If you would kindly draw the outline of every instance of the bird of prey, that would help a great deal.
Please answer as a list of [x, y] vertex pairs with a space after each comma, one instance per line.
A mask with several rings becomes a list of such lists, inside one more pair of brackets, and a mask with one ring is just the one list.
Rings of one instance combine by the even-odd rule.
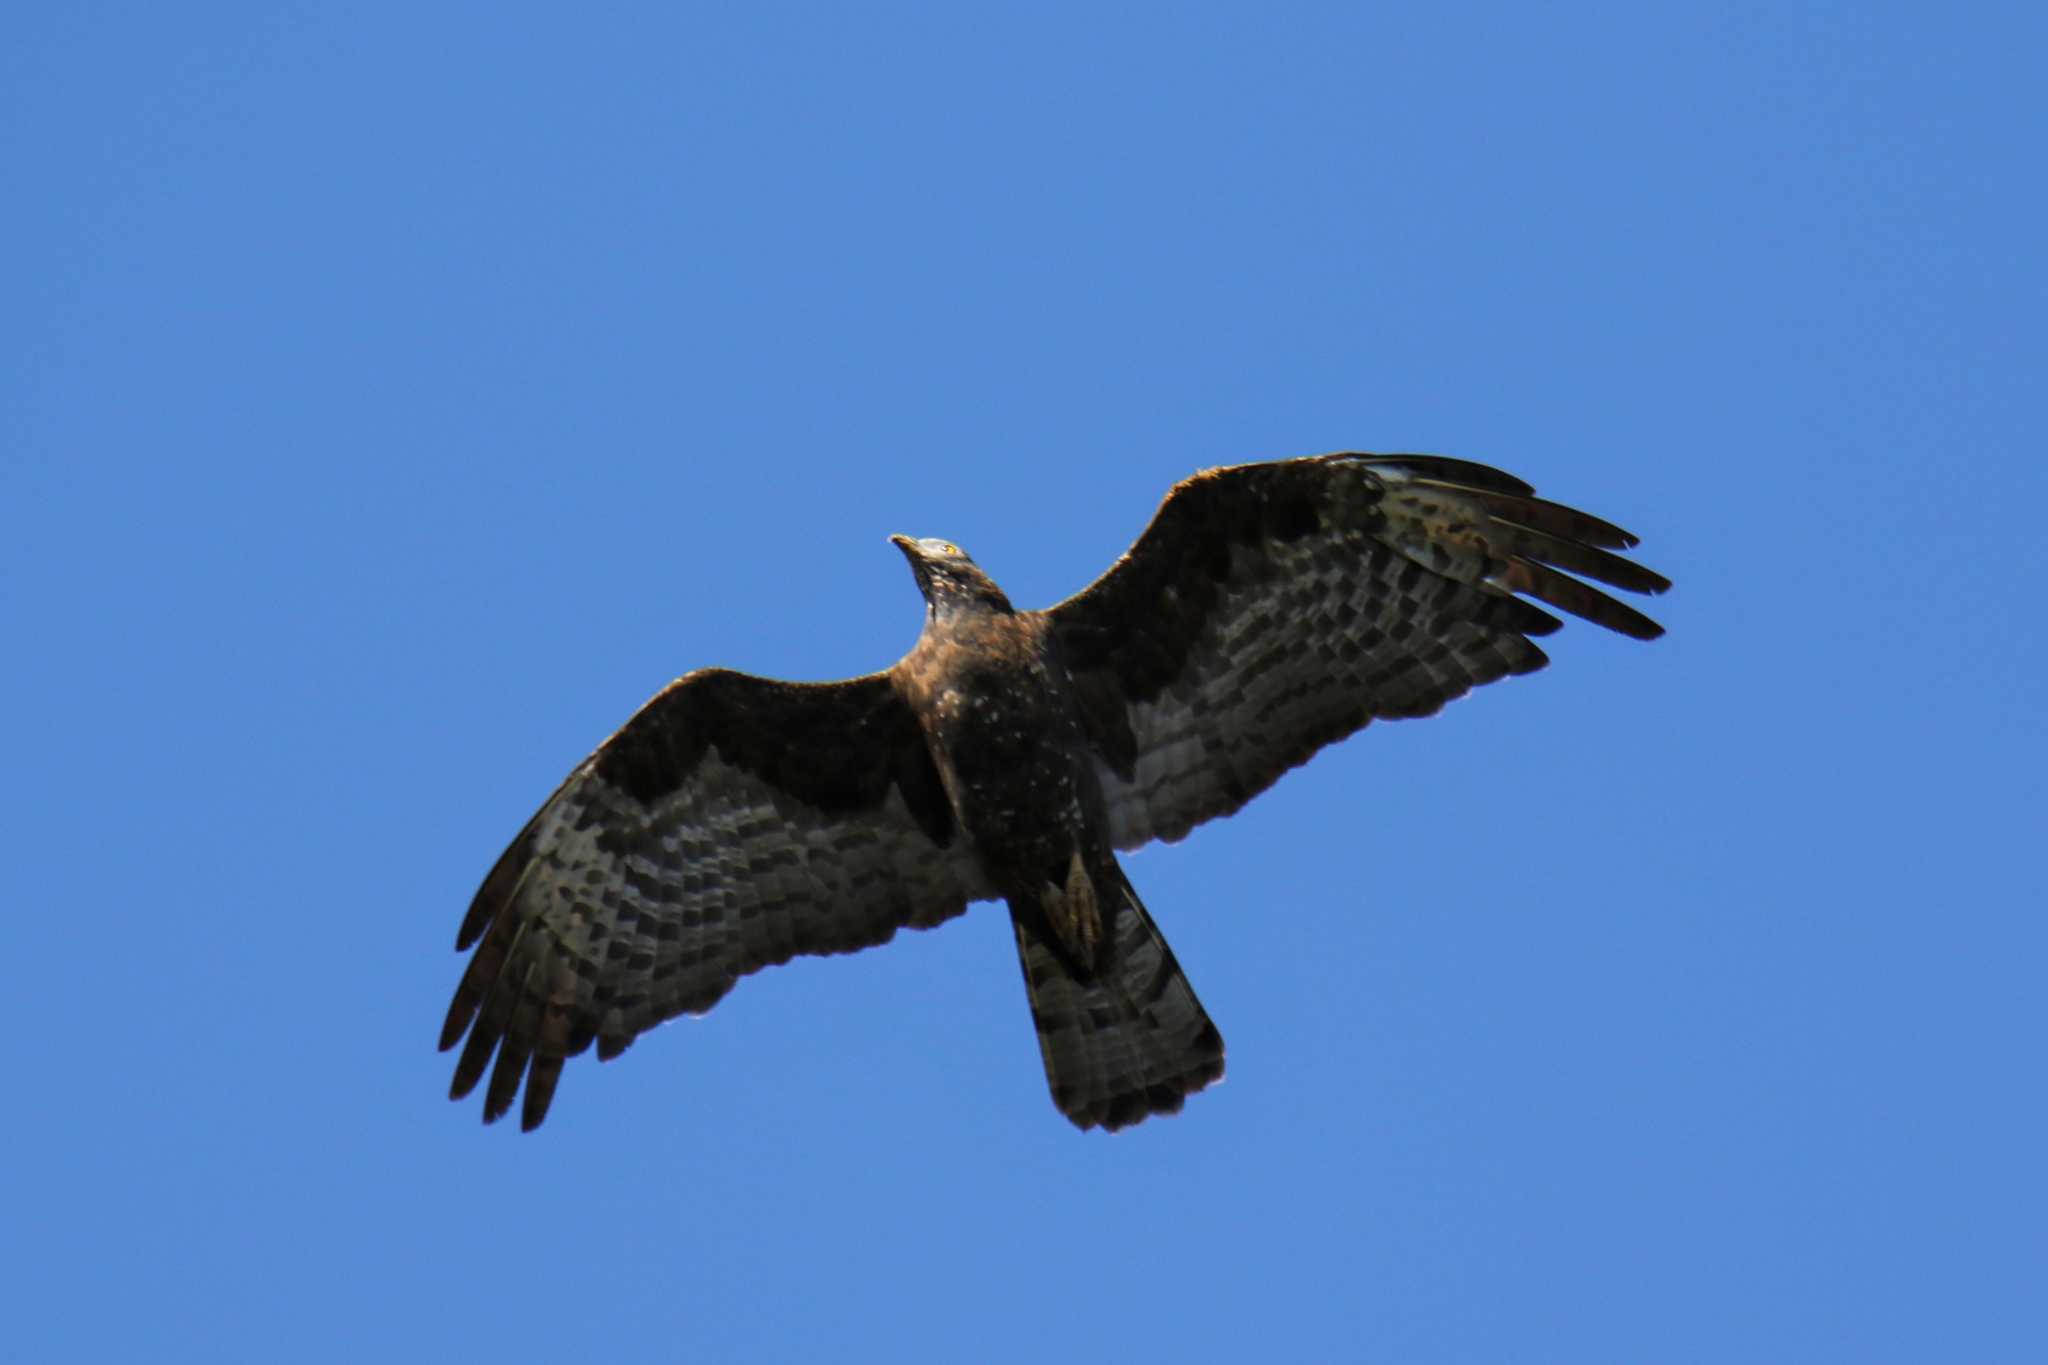
[[566, 1060], [592, 1046], [608, 1060], [663, 1020], [709, 1010], [744, 975], [799, 954], [848, 953], [951, 918], [977, 899], [1007, 903], [1053, 1103], [1077, 1127], [1117, 1129], [1179, 1108], [1223, 1073], [1223, 1043], [1115, 855], [1231, 813], [1317, 751], [1375, 720], [1427, 716], [1477, 685], [1544, 666], [1538, 638], [1562, 623], [1525, 597], [1643, 641], [1663, 633], [1655, 622], [1583, 581], [1657, 594], [1668, 580], [1614, 553], [1636, 540], [1610, 523], [1535, 496], [1530, 485], [1488, 466], [1430, 455], [1345, 453], [1208, 470], [1176, 485], [1130, 550], [1084, 591], [1044, 611], [1021, 611], [965, 552], [947, 541], [895, 536], [928, 606], [920, 640], [893, 668], [844, 681], [798, 684], [714, 668], [689, 673], [661, 691], [569, 775], [488, 872], [458, 932], [457, 951], [473, 950], [446, 1016], [441, 1049], [463, 1042], [450, 1093], [461, 1100], [490, 1072], [483, 1118], [498, 1120], [524, 1091], [522, 1128], [544, 1120]]

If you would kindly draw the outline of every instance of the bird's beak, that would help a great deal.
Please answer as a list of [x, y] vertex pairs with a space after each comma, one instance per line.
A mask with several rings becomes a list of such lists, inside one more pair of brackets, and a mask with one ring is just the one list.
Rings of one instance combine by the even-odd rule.
[[889, 536], [889, 543], [903, 551], [903, 559], [909, 560], [909, 572], [914, 579], [918, 579], [918, 590], [930, 597], [930, 588], [932, 584], [932, 561], [928, 561], [918, 543], [907, 536]]

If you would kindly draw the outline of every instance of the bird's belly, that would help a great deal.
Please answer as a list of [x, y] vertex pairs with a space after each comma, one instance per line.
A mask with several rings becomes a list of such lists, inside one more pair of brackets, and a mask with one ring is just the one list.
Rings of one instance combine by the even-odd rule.
[[1065, 717], [1036, 698], [1016, 693], [976, 692], [949, 697], [939, 710], [945, 719], [940, 743], [949, 760], [950, 788], [961, 826], [999, 882], [1026, 874], [1035, 882], [1052, 869], [1063, 869], [1073, 849], [1082, 842], [1090, 808], [1083, 785], [1089, 775], [1078, 733]]

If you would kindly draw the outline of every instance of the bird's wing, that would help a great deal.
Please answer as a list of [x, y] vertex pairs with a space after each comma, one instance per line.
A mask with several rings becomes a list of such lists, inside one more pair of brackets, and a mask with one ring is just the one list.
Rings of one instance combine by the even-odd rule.
[[619, 1054], [641, 1033], [667, 1018], [710, 1009], [742, 975], [800, 954], [844, 953], [884, 942], [900, 928], [938, 924], [990, 892], [960, 838], [916, 721], [885, 673], [824, 685], [785, 683], [722, 670], [690, 673], [664, 690], [574, 771], [507, 849], [484, 881], [459, 931], [457, 951], [475, 947], [450, 1006], [440, 1045], [450, 1049], [468, 1033], [450, 1090], [462, 1099], [491, 1068], [484, 1113], [488, 1122], [508, 1111], [524, 1080], [523, 1128], [536, 1127], [547, 1111], [563, 1062], [595, 1042], [601, 1060]]
[[1570, 574], [1637, 592], [1662, 592], [1668, 580], [1609, 551], [1633, 547], [1636, 538], [1604, 521], [1538, 498], [1521, 480], [1485, 466], [1433, 456], [1341, 454], [1210, 470], [1175, 486], [1135, 545], [1095, 583], [1046, 613], [1101, 760], [1114, 841], [1122, 849], [1181, 837], [1200, 822], [1232, 812], [1324, 746], [1379, 718], [1426, 716], [1476, 685], [1542, 667], [1547, 657], [1531, 640], [1561, 623], [1518, 593], [1640, 640], [1663, 633], [1655, 622]]

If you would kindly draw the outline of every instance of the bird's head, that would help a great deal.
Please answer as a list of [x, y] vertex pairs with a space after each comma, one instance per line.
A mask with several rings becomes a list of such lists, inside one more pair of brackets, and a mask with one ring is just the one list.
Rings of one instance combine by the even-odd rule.
[[963, 550], [949, 541], [934, 538], [918, 539], [894, 534], [888, 539], [902, 551], [911, 567], [923, 596], [934, 614], [970, 607], [1007, 613], [1013, 610], [1005, 594]]

